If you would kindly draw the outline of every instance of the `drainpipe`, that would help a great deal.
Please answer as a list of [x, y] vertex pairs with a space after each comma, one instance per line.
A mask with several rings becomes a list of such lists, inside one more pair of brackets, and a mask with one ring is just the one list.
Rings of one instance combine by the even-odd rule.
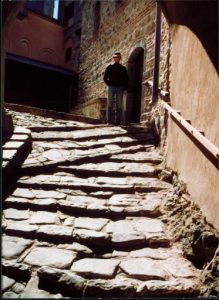
[[160, 51], [161, 33], [161, 10], [158, 4], [158, 2], [156, 2], [156, 21], [155, 36], [154, 55], [154, 63], [153, 80], [152, 95], [152, 99], [151, 101], [152, 103], [156, 101], [158, 96], [158, 92], [159, 76], [159, 69]]

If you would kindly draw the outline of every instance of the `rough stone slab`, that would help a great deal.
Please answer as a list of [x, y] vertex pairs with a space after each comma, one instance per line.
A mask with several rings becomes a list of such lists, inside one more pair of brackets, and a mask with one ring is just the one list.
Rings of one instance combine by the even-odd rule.
[[57, 201], [54, 199], [47, 198], [43, 199], [35, 199], [31, 201], [32, 206], [38, 207], [38, 209], [43, 209], [47, 207], [48, 208], [56, 208], [57, 203], [58, 199]]
[[196, 269], [193, 266], [189, 261], [182, 257], [175, 257], [173, 258], [171, 257], [164, 261], [164, 266], [167, 271], [172, 275], [175, 277], [180, 277], [187, 278], [198, 277], [200, 272]]
[[145, 236], [137, 232], [129, 232], [125, 233], [113, 233], [112, 236], [111, 240], [113, 245], [119, 246], [128, 247], [139, 245], [141, 245], [145, 244]]
[[84, 278], [70, 271], [66, 271], [58, 269], [45, 266], [44, 266], [39, 269], [38, 269], [37, 273], [40, 279], [44, 282], [49, 284], [53, 284], [57, 287], [58, 286], [62, 288], [65, 292], [69, 292], [70, 295], [75, 297], [78, 296], [82, 296], [82, 294], [86, 281]]
[[36, 207], [39, 209], [50, 209], [48, 208], [55, 209], [56, 207], [57, 201], [53, 199], [30, 199], [14, 197], [10, 197], [6, 199], [5, 198], [5, 203], [10, 206], [17, 207], [28, 207], [28, 208], [32, 207]]
[[68, 226], [74, 226], [75, 221], [75, 217], [67, 217], [64, 221], [63, 225]]
[[6, 259], [12, 259], [17, 257], [23, 253], [26, 249], [32, 245], [33, 241], [31, 240], [18, 237], [2, 235], [2, 257]]
[[72, 212], [85, 210], [87, 207], [86, 203], [74, 203], [67, 200], [60, 200], [58, 203], [59, 209], [65, 211], [70, 212], [68, 213]]
[[150, 280], [145, 282], [139, 287], [137, 291], [139, 295], [144, 296], [156, 296], [160, 297], [161, 296], [166, 297], [171, 296], [169, 297], [177, 296], [182, 297], [184, 294], [187, 298], [188, 296], [189, 295], [194, 296], [199, 294], [200, 288], [200, 284], [199, 280], [178, 278], [179, 279], [172, 279], [164, 281], [162, 280]]
[[[101, 176], [96, 179], [95, 183], [99, 185], [110, 184], [112, 186], [124, 186], [128, 185], [127, 179], [125, 178], [119, 178], [105, 177], [101, 177]], [[132, 187], [131, 184], [130, 187]]]
[[62, 192], [55, 191], [49, 190], [50, 191], [46, 190], [47, 191], [43, 190], [32, 190], [33, 193], [37, 199], [51, 198], [54, 199], [64, 199], [66, 198], [66, 194]]
[[23, 141], [19, 142], [14, 141], [14, 142], [12, 141], [8, 141], [10, 142], [6, 142], [2, 147], [4, 149], [17, 149], [24, 145], [24, 142]]
[[26, 204], [27, 206], [30, 202], [31, 204], [30, 199], [22, 198], [12, 197], [8, 197], [10, 198], [5, 199], [5, 203], [10, 205], [10, 204], [14, 206], [21, 205], [19, 204], [23, 205], [21, 204], [25, 205]]
[[152, 152], [138, 151], [140, 152], [134, 153], [122, 154], [112, 155], [111, 158], [113, 160], [118, 161], [116, 160], [123, 161], [134, 161], [158, 163], [161, 163], [162, 161], [162, 156], [158, 153], [154, 151]]
[[93, 297], [94, 294], [96, 296], [94, 297], [103, 298], [107, 298], [111, 297], [115, 298], [122, 297], [126, 298], [129, 297], [134, 297], [136, 294], [136, 283], [128, 278], [122, 277], [124, 278], [118, 278], [118, 276], [114, 279], [110, 279], [106, 280], [102, 279], [88, 280], [86, 287], [84, 296], [87, 297]]
[[106, 228], [106, 232], [111, 233], [124, 233], [124, 234], [129, 232], [133, 232], [135, 231], [130, 220], [120, 220], [118, 221], [114, 221], [116, 222], [111, 221], [111, 222], [107, 224]]
[[87, 196], [82, 196], [78, 195], [80, 196], [67, 196], [67, 200], [71, 203], [81, 203], [86, 205], [93, 204], [100, 205], [104, 205], [108, 202], [106, 200], [93, 197]]
[[146, 242], [152, 246], [165, 246], [165, 247], [170, 245], [170, 238], [167, 233], [159, 232], [149, 233], [149, 232], [145, 234]]
[[114, 257], [127, 257], [129, 254], [129, 252], [125, 251], [120, 251], [114, 250], [111, 256]]
[[[138, 258], [143, 257], [160, 260], [164, 260], [171, 257], [173, 255], [174, 255], [173, 251], [170, 250], [172, 249], [155, 248], [157, 249], [151, 248], [142, 248], [144, 249], [135, 250], [130, 252], [129, 256], [133, 258]], [[176, 256], [176, 253], [175, 254]]]
[[25, 235], [28, 234], [28, 235], [36, 233], [38, 226], [34, 225], [30, 225], [21, 221], [22, 222], [16, 221], [18, 222], [13, 222], [7, 223], [7, 226], [5, 230], [6, 233], [17, 233]]
[[131, 221], [125, 220], [119, 220], [121, 221], [111, 222], [106, 226], [106, 232], [111, 233], [112, 233], [112, 238], [111, 240], [113, 244], [123, 246], [130, 246], [144, 243], [145, 241], [145, 236], [139, 232], [138, 232], [133, 228], [132, 223]]
[[24, 198], [33, 199], [35, 196], [32, 190], [23, 188], [17, 188], [13, 193], [12, 195], [13, 197], [17, 197]]
[[142, 208], [145, 211], [151, 212], [154, 211], [158, 211], [160, 207], [161, 203], [161, 199], [155, 198], [153, 198], [149, 200], [144, 200], [141, 202]]
[[52, 238], [56, 238], [69, 239], [69, 241], [72, 237], [73, 228], [68, 226], [60, 225], [40, 225], [39, 229], [37, 230], [37, 234], [40, 235], [46, 236]]
[[92, 203], [94, 204], [89, 204], [87, 207], [87, 211], [92, 214], [95, 213], [99, 215], [107, 213], [108, 209], [107, 206], [106, 206], [102, 204]]
[[32, 158], [28, 157], [24, 162], [23, 164], [23, 168], [27, 166], [36, 166], [43, 165], [39, 163], [41, 162], [36, 158]]
[[108, 212], [109, 211], [111, 215], [115, 215], [118, 216], [118, 215], [122, 218], [124, 214], [123, 214], [125, 210], [123, 207], [111, 206], [109, 206], [108, 208]]
[[143, 187], [147, 188], [146, 187], [153, 189], [155, 191], [164, 189], [168, 189], [171, 188], [171, 184], [168, 183], [160, 180], [156, 178], [138, 177], [130, 177], [128, 181], [129, 184], [133, 185], [137, 188]]
[[114, 195], [109, 199], [108, 204], [108, 205], [117, 206], [124, 206], [122, 207], [131, 206], [135, 206], [139, 204], [140, 200], [142, 200], [140, 196], [139, 195], [131, 194], [116, 194], [118, 195]]
[[51, 161], [53, 161], [66, 160], [71, 154], [71, 152], [67, 150], [59, 149], [52, 149], [50, 150], [44, 151], [42, 154], [43, 157]]
[[33, 266], [48, 266], [61, 269], [69, 268], [75, 259], [77, 255], [75, 252], [69, 250], [53, 248], [45, 247], [36, 247], [28, 254], [24, 260], [24, 262]]
[[108, 219], [98, 218], [86, 218], [80, 217], [75, 220], [75, 228], [79, 228], [88, 229], [96, 231], [100, 231], [109, 221]]
[[150, 233], [155, 233], [164, 232], [165, 227], [163, 222], [157, 219], [147, 218], [143, 218], [143, 220], [139, 220], [137, 221], [133, 220], [133, 225], [134, 227], [137, 231], [142, 233], [145, 234], [149, 232]]
[[84, 245], [82, 245], [78, 243], [75, 242], [71, 244], [59, 244], [57, 247], [57, 248], [69, 250], [73, 250], [75, 252], [86, 254], [90, 255], [91, 253], [92, 255], [93, 251], [91, 249]]
[[84, 242], [89, 242], [97, 244], [104, 246], [105, 245], [104, 243], [108, 240], [109, 236], [106, 233], [92, 230], [80, 229], [75, 229], [73, 234], [76, 239], [80, 241], [81, 240], [86, 241]]
[[80, 190], [64, 189], [60, 188], [58, 189], [57, 190], [57, 191], [63, 193], [67, 195], [76, 196], [82, 196], [89, 195], [84, 191]]
[[57, 214], [57, 213], [48, 212], [44, 211], [36, 211], [38, 212], [33, 212], [30, 219], [29, 223], [32, 224], [59, 224], [60, 222], [60, 220]]
[[104, 130], [101, 128], [96, 128], [92, 129], [82, 130], [78, 130], [71, 132], [62, 132], [61, 136], [59, 131], [46, 131], [38, 133], [36, 132], [32, 132], [32, 136], [34, 140], [44, 140], [44, 139], [48, 141], [51, 140], [78, 140], [85, 139], [100, 138], [109, 135], [122, 135], [127, 132], [126, 131], [120, 128], [105, 128]]
[[2, 156], [3, 160], [10, 160], [14, 158], [16, 156], [17, 150], [13, 150], [3, 149]]
[[21, 298], [23, 299], [27, 298], [31, 299], [38, 298], [36, 299], [49, 298], [60, 298], [63, 296], [60, 294], [55, 294], [55, 295], [48, 292], [39, 288], [39, 280], [38, 276], [33, 276], [29, 281], [22, 294], [21, 293]]
[[107, 199], [114, 194], [113, 193], [113, 192], [102, 191], [98, 191], [96, 192], [92, 192], [88, 195], [95, 197], [101, 198], [105, 198]]
[[70, 171], [71, 170], [84, 171], [90, 173], [90, 172], [94, 172], [103, 173], [107, 175], [112, 174], [122, 173], [123, 174], [132, 174], [130, 175], [137, 174], [144, 174], [145, 176], [149, 176], [154, 175], [155, 171], [154, 167], [146, 164], [136, 163], [124, 163], [108, 162], [105, 162], [96, 164], [91, 163], [85, 164], [79, 166], [75, 166], [63, 167], [65, 169]]
[[102, 177], [94, 178], [96, 177], [84, 178], [80, 178], [70, 175], [61, 176], [55, 175], [39, 175], [31, 177], [23, 177], [19, 179], [18, 184], [26, 186], [36, 184], [42, 186], [44, 185], [56, 188], [61, 187], [66, 187], [75, 189], [79, 187], [89, 189], [97, 189], [115, 191], [118, 189], [127, 191], [128, 190], [134, 190], [142, 192], [143, 191], [156, 191], [169, 189], [171, 186], [168, 182], [163, 182], [156, 178], [128, 177], [124, 178]]
[[31, 134], [31, 131], [28, 129], [23, 127], [17, 126], [14, 128], [14, 133], [18, 134], [22, 133], [20, 134], [27, 134], [27, 135]]
[[19, 210], [11, 208], [7, 209], [5, 209], [4, 212], [4, 216], [6, 219], [23, 220], [28, 219], [30, 214], [28, 210]]
[[87, 258], [74, 262], [71, 268], [71, 270], [77, 273], [86, 277], [105, 278], [112, 278], [115, 274], [117, 268], [120, 262], [120, 260], [114, 259], [92, 259]]
[[28, 139], [30, 137], [28, 135], [24, 134], [13, 134], [10, 138], [11, 141], [19, 141], [23, 140], [24, 141]]
[[2, 281], [1, 280], [2, 286], [2, 292], [4, 292], [10, 288], [12, 287], [12, 286], [15, 282], [15, 280], [6, 276], [2, 275], [1, 279]]
[[120, 267], [122, 271], [123, 271], [129, 276], [133, 278], [135, 278], [143, 280], [158, 279], [165, 280], [169, 278], [169, 274], [165, 270], [161, 263], [159, 263], [151, 259], [147, 258], [134, 258], [132, 259], [128, 259], [120, 263]]

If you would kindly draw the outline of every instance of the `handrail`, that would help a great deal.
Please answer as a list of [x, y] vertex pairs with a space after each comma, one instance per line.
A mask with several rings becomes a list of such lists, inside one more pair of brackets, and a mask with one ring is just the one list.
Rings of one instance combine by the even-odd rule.
[[219, 170], [219, 148], [217, 147], [211, 142], [201, 133], [196, 129], [187, 121], [175, 110], [168, 104], [162, 100], [161, 100], [164, 107], [169, 113], [173, 119], [179, 122], [186, 131], [187, 132], [194, 137], [196, 141], [200, 143], [204, 148], [206, 150], [210, 153], [217, 162], [217, 167]]
[[[192, 126], [189, 122], [189, 120], [185, 120], [180, 114], [179, 112], [178, 112], [170, 106], [167, 102], [170, 102], [169, 93], [168, 91], [162, 90], [158, 87], [158, 93], [159, 97], [161, 100], [164, 107], [170, 114], [174, 121], [179, 124], [182, 128], [181, 129], [183, 130], [193, 139], [194, 143], [199, 145], [199, 149], [201, 149], [203, 153], [208, 153], [208, 159], [210, 153], [210, 159], [217, 168], [218, 170], [219, 168], [219, 148], [216, 146], [211, 142], [199, 131]], [[147, 86], [152, 90], [153, 86], [153, 81], [151, 80], [146, 80], [142, 82], [143, 83], [141, 84]]]

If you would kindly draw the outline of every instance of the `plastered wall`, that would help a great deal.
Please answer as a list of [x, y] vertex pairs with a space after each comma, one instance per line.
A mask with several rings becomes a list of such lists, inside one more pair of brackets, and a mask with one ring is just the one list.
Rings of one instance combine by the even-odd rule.
[[[178, 111], [180, 111], [183, 118], [191, 120], [191, 124], [197, 129], [204, 132], [206, 138], [219, 148], [219, 81], [218, 74], [201, 43], [194, 33], [184, 26], [173, 25], [170, 27], [172, 42], [170, 61], [170, 95], [172, 107]], [[219, 171], [194, 144], [179, 128], [170, 118], [169, 120], [167, 135], [166, 165], [178, 173], [181, 179], [186, 182], [188, 191], [193, 199], [200, 207], [206, 216], [208, 221], [219, 230]]]

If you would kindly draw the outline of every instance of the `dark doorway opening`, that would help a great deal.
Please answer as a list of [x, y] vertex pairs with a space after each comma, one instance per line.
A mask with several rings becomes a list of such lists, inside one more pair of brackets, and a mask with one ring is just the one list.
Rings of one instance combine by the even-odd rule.
[[126, 118], [126, 122], [130, 123], [139, 123], [140, 121], [141, 114], [142, 86], [143, 68], [144, 54], [144, 49], [141, 47], [137, 47], [131, 54], [128, 61], [129, 86], [127, 97]]
[[62, 73], [55, 70], [48, 69], [8, 59], [6, 59], [6, 67], [5, 90], [5, 101], [9, 103], [13, 103], [53, 110], [64, 112], [69, 112], [71, 108], [76, 105], [77, 97], [76, 91], [77, 87], [77, 79], [76, 75], [71, 75], [67, 73]]

